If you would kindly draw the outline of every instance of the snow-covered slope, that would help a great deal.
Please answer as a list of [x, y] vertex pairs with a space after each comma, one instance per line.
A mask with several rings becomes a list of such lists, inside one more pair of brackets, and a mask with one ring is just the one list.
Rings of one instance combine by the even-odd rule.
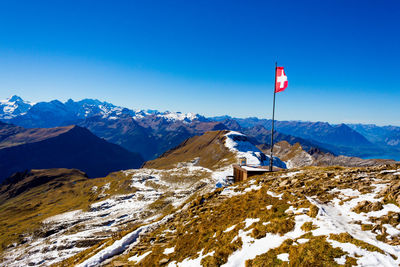
[[[121, 231], [132, 225], [141, 224], [149, 224], [161, 218], [164, 209], [176, 209], [195, 193], [205, 193], [215, 189], [215, 184], [223, 178], [224, 173], [214, 173], [206, 168], [195, 166], [189, 162], [179, 167], [167, 170], [143, 169], [122, 171], [117, 179], [126, 180], [125, 184], [133, 193], [109, 196], [114, 189], [113, 185], [113, 174], [109, 177], [109, 182], [100, 187], [92, 186], [90, 194], [102, 200], [88, 206], [87, 210], [74, 210], [44, 219], [42, 228], [36, 232], [49, 233], [37, 236], [33, 233], [26, 237], [24, 244], [14, 244], [2, 254], [4, 260], [0, 265], [11, 266], [43, 265], [47, 266], [71, 257], [93, 245], [110, 238]], [[122, 242], [125, 247], [126, 242]]]
[[[268, 166], [270, 163], [270, 156], [266, 155], [253, 144], [246, 135], [235, 131], [231, 131], [226, 134], [225, 146], [236, 153], [237, 153], [238, 157], [246, 157], [248, 165], [263, 166]], [[282, 168], [286, 168], [286, 164], [277, 157], [274, 157], [273, 161], [273, 165]]]

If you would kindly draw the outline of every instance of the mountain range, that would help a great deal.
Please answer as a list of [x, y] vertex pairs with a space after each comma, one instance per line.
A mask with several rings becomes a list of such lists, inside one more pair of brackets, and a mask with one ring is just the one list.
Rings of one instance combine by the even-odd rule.
[[393, 161], [365, 159], [334, 155], [335, 151], [348, 149], [352, 147], [362, 150], [381, 149], [386, 144], [372, 141], [347, 125], [332, 125], [325, 123], [277, 122], [283, 130], [274, 133], [275, 146], [274, 163], [276, 170], [232, 185], [233, 164], [243, 157], [252, 165], [268, 165], [271, 133], [267, 120], [254, 124], [255, 119], [209, 118], [200, 115], [152, 111], [134, 111], [95, 100], [41, 102], [24, 110], [15, 103], [24, 101], [14, 96], [12, 103], [5, 101], [0, 129], [0, 212], [0, 266], [54, 265], [61, 266], [130, 266], [221, 266], [262, 266], [287, 263], [311, 266], [321, 264], [329, 266], [346, 262], [356, 264], [379, 260], [389, 266], [398, 266], [398, 255], [400, 203], [398, 178], [400, 174], [400, 166]]
[[[272, 121], [267, 119], [252, 118], [233, 118], [229, 116], [211, 117], [207, 118], [198, 114], [151, 110], [134, 110], [116, 106], [110, 103], [91, 99], [86, 99], [79, 101], [70, 100], [63, 102], [56, 100], [48, 102], [31, 103], [23, 100], [16, 95], [0, 102], [0, 120], [27, 128], [44, 127], [60, 127], [74, 124], [88, 129], [96, 135], [112, 143], [117, 144], [132, 152], [139, 153], [146, 160], [155, 159], [166, 151], [175, 147], [188, 138], [214, 130], [233, 130], [242, 132], [259, 144], [270, 144], [270, 130]], [[354, 156], [366, 158], [386, 158], [400, 159], [400, 127], [394, 126], [386, 126], [382, 127], [374, 125], [352, 124], [348, 125], [344, 124], [334, 125], [324, 122], [280, 121], [276, 121], [275, 127], [276, 131], [274, 136], [276, 141], [286, 141], [293, 145], [298, 142], [307, 152], [316, 149], [337, 155]]]

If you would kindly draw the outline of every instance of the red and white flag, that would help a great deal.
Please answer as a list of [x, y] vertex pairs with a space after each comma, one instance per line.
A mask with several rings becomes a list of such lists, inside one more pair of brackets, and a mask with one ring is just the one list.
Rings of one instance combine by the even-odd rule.
[[287, 88], [288, 84], [288, 80], [286, 74], [285, 76], [284, 67], [277, 67], [276, 72], [276, 79], [275, 92], [277, 93], [283, 91]]

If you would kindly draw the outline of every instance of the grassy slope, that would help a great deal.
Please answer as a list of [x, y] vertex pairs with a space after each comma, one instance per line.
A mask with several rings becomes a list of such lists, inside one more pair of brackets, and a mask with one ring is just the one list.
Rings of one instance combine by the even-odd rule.
[[104, 178], [89, 179], [84, 176], [77, 173], [71, 173], [65, 169], [43, 170], [49, 176], [53, 175], [58, 177], [49, 182], [33, 188], [7, 200], [5, 192], [0, 195], [0, 253], [8, 246], [13, 243], [22, 243], [25, 238], [30, 235], [39, 236], [46, 236], [48, 233], [42, 227], [42, 221], [47, 218], [58, 214], [79, 209], [87, 209], [90, 204], [100, 200], [99, 194], [92, 191], [93, 186], [97, 186], [100, 190], [105, 184], [110, 183], [110, 189], [104, 191], [104, 194], [112, 195], [121, 194], [127, 194], [136, 190], [133, 188], [129, 187], [130, 181], [125, 175], [119, 172], [111, 174]]
[[165, 153], [157, 159], [145, 163], [144, 167], [160, 169], [167, 169], [176, 167], [176, 163], [181, 162], [187, 162], [199, 158], [198, 165], [214, 170], [233, 163], [237, 160], [234, 154], [225, 147], [224, 143], [226, 131], [210, 131], [200, 136], [196, 136], [189, 139], [184, 142], [177, 147]]
[[[259, 218], [258, 222], [252, 224], [247, 230], [251, 230], [251, 236], [257, 239], [262, 238], [268, 233], [283, 234], [292, 230], [294, 226], [293, 219], [294, 214], [285, 212], [290, 205], [296, 208], [304, 207], [309, 209], [308, 216], [315, 217], [318, 209], [306, 199], [306, 196], [315, 196], [323, 203], [328, 203], [337, 195], [329, 191], [334, 188], [344, 189], [349, 188], [365, 193], [371, 192], [372, 179], [360, 179], [359, 177], [373, 171], [377, 178], [385, 180], [393, 185], [398, 181], [378, 172], [385, 167], [365, 168], [319, 167], [309, 167], [304, 169], [295, 178], [279, 177], [286, 172], [279, 172], [255, 178], [255, 184], [261, 188], [241, 195], [230, 197], [220, 195], [220, 190], [215, 191], [194, 200], [188, 204], [188, 209], [178, 212], [173, 219], [141, 239], [139, 244], [130, 249], [127, 253], [113, 259], [112, 264], [125, 264], [134, 265], [135, 262], [129, 262], [128, 258], [134, 255], [142, 255], [147, 252], [152, 252], [137, 264], [143, 266], [156, 266], [175, 261], [180, 262], [185, 259], [198, 257], [201, 250], [204, 254], [214, 251], [213, 255], [202, 259], [201, 263], [205, 266], [217, 266], [225, 263], [233, 251], [241, 248], [242, 240], [236, 237], [240, 229], [244, 229], [244, 222], [246, 218]], [[288, 253], [291, 264], [297, 265], [330, 266], [338, 265], [334, 259], [344, 255], [347, 265], [352, 265], [357, 261], [339, 248], [333, 248], [327, 239], [335, 240], [345, 243], [351, 243], [370, 251], [382, 252], [379, 248], [351, 237], [342, 235], [320, 236], [313, 236], [311, 232], [316, 227], [309, 223], [305, 223], [302, 227], [305, 234], [299, 238], [308, 238], [310, 242], [302, 243], [296, 243], [296, 239], [288, 239], [280, 246], [256, 257], [255, 259], [247, 261], [247, 266], [270, 266], [286, 264], [276, 257], [282, 253]], [[276, 193], [284, 193], [281, 199], [269, 196], [266, 191], [272, 191]], [[237, 184], [236, 191], [243, 191], [250, 186], [245, 183]], [[395, 226], [399, 225], [398, 221], [388, 219], [384, 222]], [[167, 255], [163, 253], [165, 249], [175, 247], [175, 251]], [[388, 191], [384, 198], [386, 202], [390, 202], [390, 194]], [[381, 227], [381, 222], [377, 221], [372, 227]], [[225, 232], [230, 226], [234, 226], [233, 230]], [[273, 209], [266, 209], [268, 205], [273, 205]], [[383, 242], [391, 241], [382, 237]], [[342, 178], [337, 180], [337, 174]], [[400, 166], [391, 166], [398, 169]]]
[[[10, 199], [5, 200], [6, 196], [0, 194], [0, 212], [6, 216], [0, 217], [0, 252], [14, 243], [21, 244], [30, 235], [43, 237], [49, 234], [43, 226], [42, 221], [52, 216], [66, 212], [81, 209], [86, 210], [93, 203], [117, 194], [128, 194], [134, 192], [135, 188], [130, 188], [131, 181], [123, 172], [115, 172], [104, 178], [89, 179], [79, 175], [66, 175], [36, 187]], [[205, 170], [190, 170], [186, 168], [172, 169], [179, 162], [187, 162], [194, 159], [199, 158], [198, 165], [209, 168], [216, 169], [229, 165], [236, 161], [235, 155], [224, 146], [225, 131], [208, 132], [204, 135], [194, 137], [181, 144], [176, 150], [167, 152], [161, 158], [147, 163], [145, 167], [163, 169], [159, 174], [163, 181], [174, 184], [187, 183], [194, 184], [200, 180], [209, 177], [210, 173]], [[171, 211], [169, 207], [165, 207], [163, 200], [169, 196], [165, 195], [151, 205], [151, 209], [160, 210], [161, 213]], [[102, 187], [111, 182], [110, 188], [102, 193], [108, 195], [100, 200], [98, 196]], [[85, 253], [81, 253], [75, 257], [81, 259], [86, 258]], [[96, 193], [91, 189], [95, 186], [99, 189]], [[101, 244], [109, 242], [111, 240], [104, 240]], [[47, 174], [51, 176], [51, 171], [46, 170]]]

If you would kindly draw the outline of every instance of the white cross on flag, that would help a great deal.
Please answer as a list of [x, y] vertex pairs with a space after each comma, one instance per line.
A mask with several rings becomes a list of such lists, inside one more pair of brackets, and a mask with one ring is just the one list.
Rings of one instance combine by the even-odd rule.
[[276, 67], [276, 79], [275, 92], [277, 93], [283, 91], [287, 88], [288, 84], [288, 80], [286, 74], [285, 76], [284, 67]]

